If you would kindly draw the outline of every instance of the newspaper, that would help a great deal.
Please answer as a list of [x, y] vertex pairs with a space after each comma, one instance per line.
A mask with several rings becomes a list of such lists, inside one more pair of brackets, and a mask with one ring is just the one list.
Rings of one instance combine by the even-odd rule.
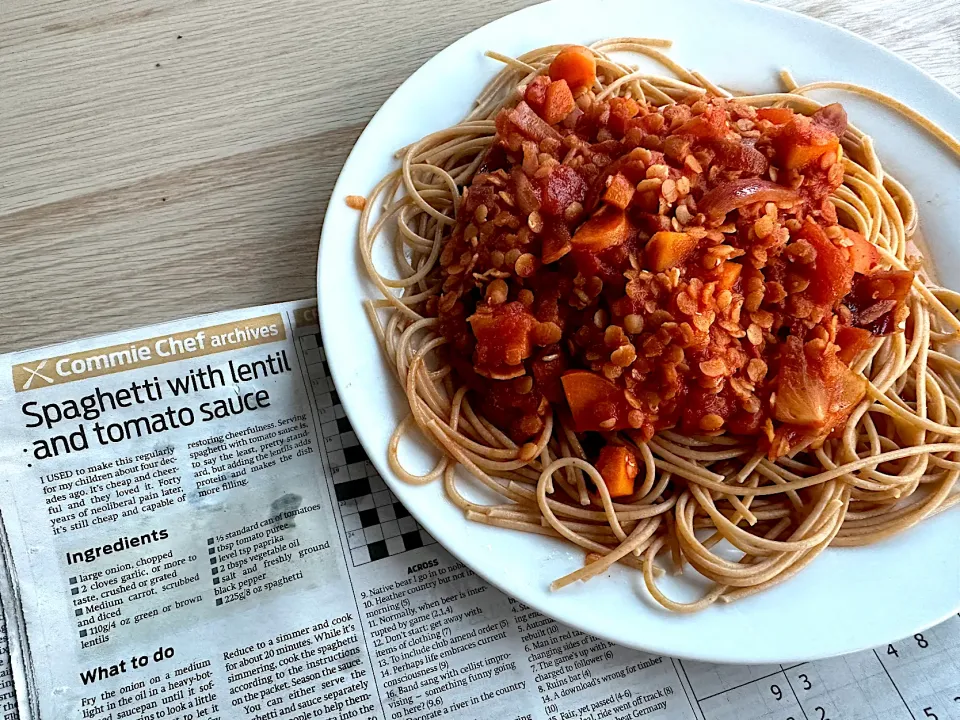
[[209, 720], [498, 718], [543, 720], [649, 718], [819, 720], [960, 718], [960, 619], [873, 651], [797, 666], [717, 666], [651, 655], [617, 646], [563, 626], [488, 586], [435, 542], [398, 502], [370, 464], [349, 425], [329, 376], [312, 303], [298, 302], [214, 315], [8, 356], [0, 370], [2, 453], [0, 500], [5, 571], [0, 586], [11, 652], [0, 667], [0, 713], [4, 718]]

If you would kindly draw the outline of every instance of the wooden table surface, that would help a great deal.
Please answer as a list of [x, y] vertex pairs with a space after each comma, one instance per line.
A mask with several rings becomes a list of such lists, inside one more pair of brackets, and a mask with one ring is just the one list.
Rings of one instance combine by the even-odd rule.
[[[347, 153], [368, 119], [396, 87], [431, 55], [483, 23], [532, 3], [526, 0], [475, 3], [423, 0], [0, 0], [0, 351], [8, 351], [189, 315], [314, 295], [317, 240], [327, 199]], [[960, 91], [960, 7], [955, 0], [772, 0], [864, 35], [909, 59], [955, 91]]]

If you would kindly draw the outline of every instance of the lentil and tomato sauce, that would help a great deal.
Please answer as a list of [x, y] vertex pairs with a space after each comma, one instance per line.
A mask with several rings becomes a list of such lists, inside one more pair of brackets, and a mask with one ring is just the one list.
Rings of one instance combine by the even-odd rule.
[[865, 394], [865, 379], [849, 367], [876, 336], [900, 331], [908, 313], [904, 301], [913, 281], [913, 271], [880, 270], [878, 248], [857, 232], [842, 225], [830, 196], [843, 182], [846, 114], [840, 104], [828, 105], [809, 117], [778, 107], [756, 109], [729, 97], [699, 96], [661, 107], [624, 97], [598, 99], [591, 89], [595, 71], [588, 56], [571, 47], [558, 55], [548, 70], [526, 85], [518, 102], [497, 114], [495, 140], [461, 198], [456, 225], [440, 255], [442, 292], [427, 305], [447, 342], [445, 355], [485, 416], [520, 444], [536, 436], [553, 410], [570, 419], [577, 433], [627, 431], [644, 440], [669, 427], [690, 435], [752, 435], [773, 459], [806, 441], [821, 439], [843, 423]]

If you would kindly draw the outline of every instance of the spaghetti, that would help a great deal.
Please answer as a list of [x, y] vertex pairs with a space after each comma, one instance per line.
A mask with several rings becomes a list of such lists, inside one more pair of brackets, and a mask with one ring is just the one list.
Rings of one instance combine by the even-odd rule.
[[[397, 426], [387, 451], [391, 468], [403, 481], [418, 484], [442, 481], [447, 495], [474, 522], [565, 539], [587, 552], [585, 566], [553, 582], [552, 589], [596, 577], [618, 562], [639, 570], [653, 599], [671, 611], [688, 612], [753, 594], [795, 575], [827, 548], [878, 542], [960, 502], [960, 363], [945, 350], [960, 334], [960, 295], [931, 283], [910, 240], [917, 226], [917, 207], [904, 187], [883, 171], [870, 138], [806, 96], [809, 91], [830, 88], [859, 93], [900, 110], [960, 156], [960, 143], [920, 115], [879, 93], [844, 83], [797, 84], [784, 72], [785, 93], [735, 96], [665, 56], [668, 41], [621, 37], [581, 48], [556, 44], [514, 58], [488, 53], [506, 66], [481, 92], [474, 110], [460, 123], [400, 150], [401, 167], [381, 180], [362, 203], [359, 240], [365, 270], [383, 297], [366, 301], [367, 313], [409, 402], [410, 415]], [[572, 226], [582, 223], [592, 201], [564, 186], [541, 185], [525, 227], [511, 228], [522, 240], [537, 235], [541, 256], [503, 251], [482, 272], [470, 273], [478, 255], [453, 256], [454, 243], [477, 242], [478, 227], [495, 224], [472, 181], [496, 176], [492, 154], [504, 150], [523, 171], [491, 180], [485, 198], [511, 180], [497, 204], [523, 204], [524, 177], [547, 177], [556, 168], [561, 136], [547, 131], [600, 108], [610, 128], [589, 150], [571, 140], [563, 164], [580, 151], [605, 180], [601, 232], [577, 231], [573, 239], [598, 253], [622, 242], [617, 192], [625, 171], [614, 173], [615, 157], [637, 127], [633, 153], [647, 176], [629, 177], [619, 204], [654, 202], [646, 214], [664, 226], [644, 234], [646, 267], [635, 266], [631, 281], [661, 282], [672, 309], [698, 300], [690, 335], [712, 343], [709, 326], [700, 331], [705, 291], [723, 304], [750, 294], [750, 275], [723, 277], [732, 257], [747, 254], [754, 267], [764, 267], [766, 254], [725, 244], [728, 237], [789, 235], [795, 262], [815, 262], [820, 276], [836, 249], [847, 247], [858, 271], [836, 281], [800, 275], [798, 297], [823, 301], [813, 309], [786, 298], [808, 322], [787, 318], [785, 334], [802, 333], [807, 346], [776, 337], [776, 326], [729, 327], [735, 337], [748, 337], [752, 347], [700, 361], [694, 391], [650, 399], [624, 377], [647, 361], [637, 351], [644, 323], [678, 324], [656, 316], [661, 309], [619, 314], [618, 326], [605, 306], [592, 317], [613, 351], [608, 360], [590, 346], [577, 357], [595, 372], [564, 368], [565, 398], [547, 400], [538, 389], [558, 378], [537, 373], [558, 360], [577, 328], [533, 318], [534, 294], [523, 281], [571, 251], [569, 235], [551, 241], [540, 203], [560, 199], [559, 214]], [[804, 115], [795, 125], [812, 136], [785, 151], [820, 154], [786, 162], [816, 168], [794, 185], [821, 183], [825, 199], [809, 225], [784, 218], [800, 200], [772, 181], [734, 180], [732, 196], [683, 202], [692, 178], [707, 174], [688, 143], [650, 138], [664, 121], [702, 138], [711, 112], [747, 140], [731, 154], [715, 143], [708, 159], [727, 152], [726, 169], [777, 179], [777, 170], [755, 156], [765, 130]], [[674, 573], [689, 565], [715, 585], [692, 604], [673, 601], [657, 587], [659, 556], [669, 556]], [[416, 426], [442, 453], [436, 466], [421, 476], [405, 470], [397, 454], [401, 438]], [[822, 376], [826, 401], [810, 420], [809, 391], [790, 409], [790, 342], [802, 377]], [[455, 284], [466, 277], [483, 301], [461, 326], [474, 332], [465, 342], [450, 325]], [[603, 268], [580, 269], [569, 296], [592, 312], [602, 289], [589, 286]], [[474, 503], [460, 492], [456, 472], [459, 466], [503, 500], [493, 505]], [[704, 255], [709, 291], [679, 259], [712, 242]], [[384, 274], [374, 264], [374, 245], [386, 241], [400, 273]], [[629, 52], [659, 62], [666, 74], [652, 75], [618, 59]], [[651, 356], [677, 369], [696, 363], [666, 344]], [[829, 371], [805, 365], [812, 346], [837, 355]], [[511, 400], [499, 404], [477, 392], [477, 372], [486, 388], [511, 387]], [[838, 132], [841, 146], [825, 152], [817, 122]], [[715, 551], [723, 540], [743, 553], [735, 563]], [[597, 463], [589, 462], [597, 436], [606, 444]], [[816, 222], [830, 230], [839, 222], [848, 229], [827, 239]], [[762, 396], [777, 363], [780, 384]], [[577, 87], [579, 72], [591, 62], [596, 70]], [[537, 407], [523, 410], [524, 397], [540, 397]], [[736, 390], [738, 406], [719, 402]], [[764, 317], [759, 298], [750, 317]], [[780, 164], [781, 182], [795, 179]], [[563, 88], [577, 95], [573, 108]], [[590, 407], [577, 407], [585, 392]], [[532, 345], [546, 348], [534, 359]]]

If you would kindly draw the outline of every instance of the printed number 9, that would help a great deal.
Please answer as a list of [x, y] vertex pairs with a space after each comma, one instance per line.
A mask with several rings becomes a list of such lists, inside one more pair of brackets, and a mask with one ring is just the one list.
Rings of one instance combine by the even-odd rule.
[[781, 700], [783, 696], [781, 689], [774, 683], [770, 688], [771, 693], [772, 693], [777, 701]]

